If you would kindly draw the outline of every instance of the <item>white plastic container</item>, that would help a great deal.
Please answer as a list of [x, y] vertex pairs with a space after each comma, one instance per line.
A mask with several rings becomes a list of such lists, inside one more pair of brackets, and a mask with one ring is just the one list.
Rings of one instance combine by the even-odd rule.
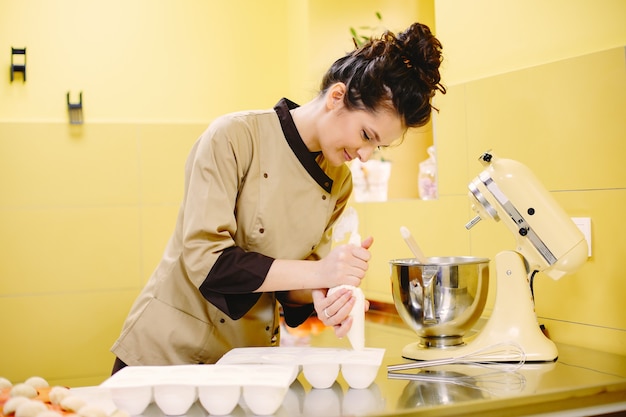
[[303, 374], [312, 387], [318, 389], [326, 389], [333, 385], [337, 378], [340, 368], [340, 362], [336, 360], [334, 352], [323, 352], [306, 355], [303, 359]]
[[152, 386], [137, 386], [135, 387], [123, 387], [111, 388], [111, 397], [113, 402], [118, 409], [124, 410], [128, 413], [133, 416], [142, 414], [153, 400], [152, 390]]
[[376, 351], [356, 351], [344, 360], [341, 365], [341, 371], [344, 378], [351, 388], [358, 389], [363, 389], [369, 387], [375, 379], [382, 361], [382, 355]]
[[385, 349], [373, 348], [365, 348], [361, 350], [308, 347], [255, 347], [251, 348], [239, 348], [229, 351], [219, 360], [217, 364], [250, 364], [277, 363], [279, 357], [281, 364], [294, 366], [294, 369], [302, 369], [304, 376], [312, 387], [322, 389], [330, 387], [335, 381], [340, 371], [350, 388], [361, 389], [369, 387], [375, 379], [383, 359]]
[[[227, 364], [204, 365], [156, 366], [128, 366], [119, 371], [101, 384], [101, 387], [108, 388], [117, 407], [133, 415], [141, 414], [153, 398], [154, 402], [165, 415], [173, 416], [182, 415], [188, 412], [197, 399], [204, 409], [211, 415], [228, 415], [233, 411], [243, 396], [246, 405], [257, 415], [272, 415], [280, 406], [295, 375], [299, 374], [294, 364], [258, 364], [231, 365]], [[136, 393], [142, 394], [134, 397]]]
[[158, 384], [154, 386], [154, 400], [157, 405], [166, 416], [179, 416], [185, 414], [191, 407], [197, 398], [197, 391], [195, 385], [169, 384]]

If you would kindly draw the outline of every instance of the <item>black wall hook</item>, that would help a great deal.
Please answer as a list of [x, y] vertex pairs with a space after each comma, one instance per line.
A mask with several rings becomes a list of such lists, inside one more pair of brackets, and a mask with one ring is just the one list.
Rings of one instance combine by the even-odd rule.
[[[15, 48], [11, 47], [11, 58], [10, 79], [13, 83], [15, 73], [22, 73], [24, 83], [26, 80], [26, 48]], [[13, 57], [17, 55], [23, 55], [23, 63], [15, 63]]]
[[79, 94], [79, 103], [70, 103], [70, 92], [67, 93], [67, 102], [70, 124], [83, 124], [83, 114], [82, 110], [83, 106], [82, 97], [82, 90]]

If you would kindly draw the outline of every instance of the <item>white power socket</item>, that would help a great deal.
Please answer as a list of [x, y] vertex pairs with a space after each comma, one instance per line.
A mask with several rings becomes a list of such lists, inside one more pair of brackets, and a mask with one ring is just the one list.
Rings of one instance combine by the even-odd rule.
[[591, 228], [591, 217], [572, 217], [572, 220], [581, 231], [586, 239], [588, 246], [588, 257], [592, 257], [592, 251]]

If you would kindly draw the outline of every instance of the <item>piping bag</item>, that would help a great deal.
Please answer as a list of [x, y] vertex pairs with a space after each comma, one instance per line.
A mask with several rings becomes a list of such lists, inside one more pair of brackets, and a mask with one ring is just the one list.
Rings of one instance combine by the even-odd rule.
[[[364, 307], [365, 299], [364, 294], [361, 288], [349, 285], [342, 285], [328, 289], [328, 295], [340, 289], [345, 288], [351, 291], [356, 301], [349, 315], [353, 318], [352, 326], [348, 332], [347, 336], [354, 350], [360, 350], [364, 349], [364, 324], [365, 318]], [[343, 240], [346, 234], [350, 234], [348, 244], [357, 246], [361, 246], [361, 237], [358, 231], [358, 214], [354, 208], [349, 206], [333, 227], [333, 240], [337, 242]]]

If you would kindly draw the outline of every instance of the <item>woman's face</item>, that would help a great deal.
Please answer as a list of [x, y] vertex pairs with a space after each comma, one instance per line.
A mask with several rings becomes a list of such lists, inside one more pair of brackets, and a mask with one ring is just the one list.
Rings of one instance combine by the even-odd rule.
[[363, 162], [367, 161], [378, 147], [386, 147], [402, 136], [405, 129], [402, 125], [400, 117], [391, 111], [373, 113], [361, 110], [349, 110], [343, 109], [330, 116], [321, 127], [319, 134], [321, 150], [325, 157], [332, 165], [337, 166], [357, 158]]
[[347, 110], [343, 104], [343, 96], [340, 95], [318, 125], [318, 135], [319, 145], [324, 156], [331, 165], [338, 166], [357, 158], [364, 162], [371, 157], [376, 148], [389, 146], [393, 142], [402, 136], [405, 129], [399, 116], [393, 111], [386, 109], [374, 113], [362, 110]]

